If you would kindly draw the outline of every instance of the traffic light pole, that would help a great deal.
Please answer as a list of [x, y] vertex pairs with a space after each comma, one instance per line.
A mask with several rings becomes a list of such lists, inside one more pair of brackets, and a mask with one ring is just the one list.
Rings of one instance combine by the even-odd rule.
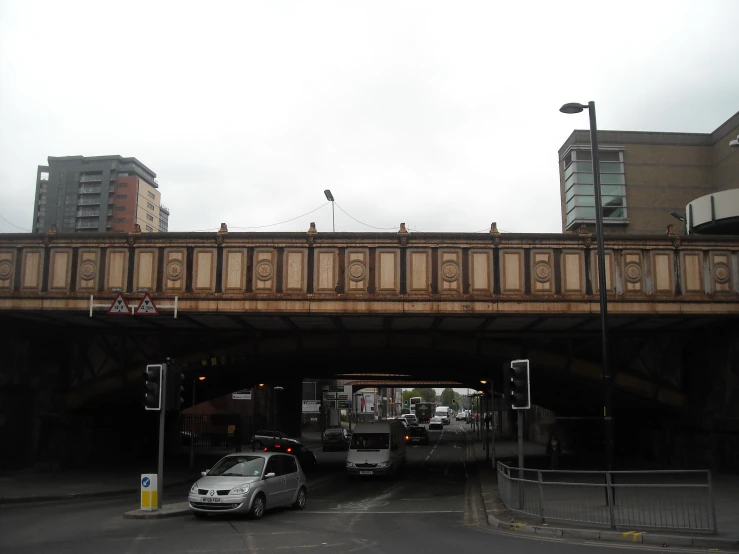
[[523, 508], [523, 492], [524, 466], [523, 441], [523, 424], [524, 426], [523, 410], [517, 410], [517, 423], [518, 445], [518, 476], [520, 480], [518, 485], [519, 493], [519, 506]]
[[[166, 407], [166, 402], [167, 394], [163, 394], [160, 408], [159, 421], [158, 454], [157, 485], [158, 489], [157, 498], [157, 509], [161, 510], [162, 506], [163, 486], [163, 470], [164, 448], [165, 429]], [[168, 365], [163, 363], [161, 377], [161, 386], [163, 391], [167, 391], [166, 384], [168, 369]]]

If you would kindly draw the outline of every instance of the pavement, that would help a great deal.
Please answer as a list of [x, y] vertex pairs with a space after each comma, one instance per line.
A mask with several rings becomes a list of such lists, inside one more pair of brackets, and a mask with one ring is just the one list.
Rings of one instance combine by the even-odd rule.
[[[498, 489], [497, 472], [493, 470], [491, 461], [485, 461], [485, 452], [480, 442], [474, 442], [474, 452], [478, 467], [481, 492], [489, 525], [496, 529], [516, 534], [534, 536], [538, 538], [548, 538], [596, 541], [625, 544], [637, 543], [665, 547], [684, 547], [725, 550], [739, 550], [739, 477], [721, 475], [714, 477], [714, 495], [718, 533], [711, 535], [691, 535], [687, 533], [644, 531], [617, 530], [571, 525], [559, 522], [552, 524], [543, 523], [538, 519], [509, 510], [501, 500]], [[518, 446], [512, 442], [499, 442], [496, 446], [496, 457], [516, 458]], [[540, 454], [541, 446], [536, 453]]]

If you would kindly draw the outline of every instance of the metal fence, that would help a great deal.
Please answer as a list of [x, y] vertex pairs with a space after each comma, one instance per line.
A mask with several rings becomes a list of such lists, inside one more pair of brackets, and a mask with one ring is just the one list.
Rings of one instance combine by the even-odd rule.
[[230, 450], [235, 448], [237, 444], [248, 444], [256, 430], [269, 427], [265, 419], [244, 416], [237, 414], [181, 414], [180, 425], [180, 445], [184, 447], [192, 447], [196, 449], [211, 449]]
[[516, 469], [498, 462], [498, 483], [501, 499], [509, 509], [536, 517], [542, 521], [555, 520], [633, 529], [665, 529], [709, 533], [717, 531], [710, 470], [686, 471], [580, 471]]

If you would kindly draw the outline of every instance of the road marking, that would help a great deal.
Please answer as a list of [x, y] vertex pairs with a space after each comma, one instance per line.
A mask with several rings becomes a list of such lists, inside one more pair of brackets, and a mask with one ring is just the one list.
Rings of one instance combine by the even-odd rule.
[[395, 511], [338, 511], [334, 510], [330, 511], [319, 511], [307, 510], [303, 513], [318, 514], [333, 514], [331, 515], [358, 514], [372, 515], [381, 514], [439, 514], [460, 513], [464, 512], [461, 510], [438, 510], [416, 511], [409, 510]]

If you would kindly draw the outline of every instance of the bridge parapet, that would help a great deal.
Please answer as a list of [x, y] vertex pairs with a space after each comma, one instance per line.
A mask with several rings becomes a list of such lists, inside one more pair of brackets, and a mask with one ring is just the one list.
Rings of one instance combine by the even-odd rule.
[[[34, 310], [45, 309], [87, 310], [90, 296], [113, 299], [119, 291], [134, 298], [148, 292], [157, 300], [177, 297], [182, 311], [349, 313], [481, 313], [583, 313], [597, 311], [598, 286], [595, 241], [591, 234], [324, 233], [228, 233], [224, 227], [219, 233], [164, 233], [0, 234], [0, 309]], [[610, 235], [606, 237], [606, 267], [610, 311], [623, 313], [686, 312], [736, 313], [739, 300], [739, 237]]]

